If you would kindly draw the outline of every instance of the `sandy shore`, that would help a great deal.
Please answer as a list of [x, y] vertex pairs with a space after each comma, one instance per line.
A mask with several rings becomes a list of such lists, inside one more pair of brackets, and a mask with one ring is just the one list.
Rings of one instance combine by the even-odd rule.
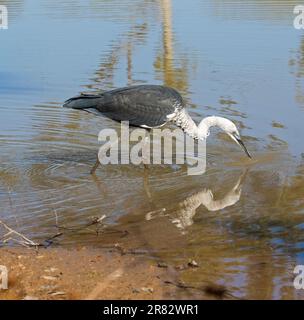
[[82, 247], [76, 249], [58, 248], [41, 249], [37, 250], [24, 248], [0, 248], [0, 265], [6, 265], [9, 275], [8, 290], [0, 290], [0, 299], [157, 299], [212, 298], [207, 295], [196, 295], [190, 291], [171, 284], [178, 283], [176, 270], [164, 265], [159, 264], [142, 256], [100, 250]]

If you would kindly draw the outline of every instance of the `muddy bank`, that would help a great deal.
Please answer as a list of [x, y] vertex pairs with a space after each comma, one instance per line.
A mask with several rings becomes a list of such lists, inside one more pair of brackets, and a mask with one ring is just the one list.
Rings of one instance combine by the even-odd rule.
[[178, 271], [168, 266], [151, 261], [146, 257], [99, 250], [83, 247], [75, 249], [57, 248], [35, 250], [23, 248], [0, 248], [0, 265], [5, 265], [9, 273], [8, 290], [0, 290], [0, 299], [175, 299], [195, 298], [210, 299], [212, 295], [194, 291], [189, 288], [178, 286]]

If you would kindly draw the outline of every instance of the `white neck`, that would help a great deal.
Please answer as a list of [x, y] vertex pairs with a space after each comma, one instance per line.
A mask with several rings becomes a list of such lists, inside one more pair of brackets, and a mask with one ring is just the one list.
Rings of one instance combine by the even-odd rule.
[[181, 127], [185, 133], [194, 138], [198, 138], [198, 128], [196, 124], [185, 109], [181, 109], [175, 114], [174, 115], [170, 120], [174, 122], [177, 126]]
[[208, 137], [210, 128], [214, 126], [220, 126], [220, 122], [221, 118], [219, 117], [214, 116], [210, 116], [203, 119], [198, 126], [198, 138], [202, 139], [206, 139]]
[[205, 139], [208, 137], [209, 133], [209, 129], [214, 126], [217, 126], [222, 127], [222, 122], [227, 120], [224, 118], [213, 116], [207, 117], [202, 120], [198, 126], [196, 124], [184, 108], [177, 115], [174, 119], [174, 122], [179, 126], [190, 136], [197, 139]]

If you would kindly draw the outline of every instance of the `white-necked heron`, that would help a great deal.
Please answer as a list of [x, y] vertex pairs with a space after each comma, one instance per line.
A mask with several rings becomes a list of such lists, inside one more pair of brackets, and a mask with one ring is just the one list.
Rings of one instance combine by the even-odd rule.
[[[204, 118], [197, 126], [186, 110], [186, 105], [181, 95], [175, 89], [159, 85], [137, 85], [108, 91], [94, 95], [86, 94], [74, 97], [69, 99], [64, 103], [64, 107], [82, 110], [96, 114], [105, 116], [116, 121], [129, 121], [130, 125], [148, 129], [160, 127], [168, 123], [173, 123], [182, 128], [184, 132], [194, 139], [200, 139], [204, 140], [208, 137], [210, 128], [216, 126], [220, 128], [225, 132], [239, 145], [243, 148], [248, 157], [251, 157], [241, 138], [238, 130], [234, 123], [226, 118], [215, 116], [211, 116]], [[98, 164], [98, 160], [90, 173], [94, 173], [99, 163]]]

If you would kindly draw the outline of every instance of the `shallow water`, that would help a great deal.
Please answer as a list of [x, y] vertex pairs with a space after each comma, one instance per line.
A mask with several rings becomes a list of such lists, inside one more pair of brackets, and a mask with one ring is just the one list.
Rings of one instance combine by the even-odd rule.
[[[58, 224], [63, 235], [54, 240], [61, 245], [82, 244], [100, 246], [116, 243], [148, 251], [151, 257], [177, 265], [194, 258], [200, 268], [183, 271], [183, 280], [192, 284], [212, 282], [226, 285], [234, 296], [246, 298], [303, 298], [303, 292], [293, 289], [293, 270], [296, 264], [304, 264], [304, 180], [303, 139], [304, 93], [303, 87], [304, 53], [303, 33], [293, 28], [293, 8], [297, 1], [228, 1], [223, 0], [155, 1], [89, 1], [74, 0], [54, 1], [0, 1], [9, 7], [9, 30], [0, 30], [1, 51], [0, 58], [0, 219], [32, 239], [42, 241], [56, 234]], [[111, 165], [98, 169], [96, 177], [88, 174], [99, 147], [97, 135], [101, 128], [118, 126], [113, 121], [60, 107], [64, 100], [81, 92], [94, 92], [137, 83], [165, 84], [177, 88], [188, 102], [190, 111], [197, 121], [203, 116], [215, 114], [227, 117], [237, 123], [254, 160], [249, 162], [240, 149], [221, 133], [214, 130], [208, 140], [207, 172], [200, 176], [188, 176], [186, 166], [150, 166], [146, 171], [142, 166], [124, 165]], [[105, 215], [105, 226], [97, 235], [95, 225], [85, 228], [93, 218]]]

